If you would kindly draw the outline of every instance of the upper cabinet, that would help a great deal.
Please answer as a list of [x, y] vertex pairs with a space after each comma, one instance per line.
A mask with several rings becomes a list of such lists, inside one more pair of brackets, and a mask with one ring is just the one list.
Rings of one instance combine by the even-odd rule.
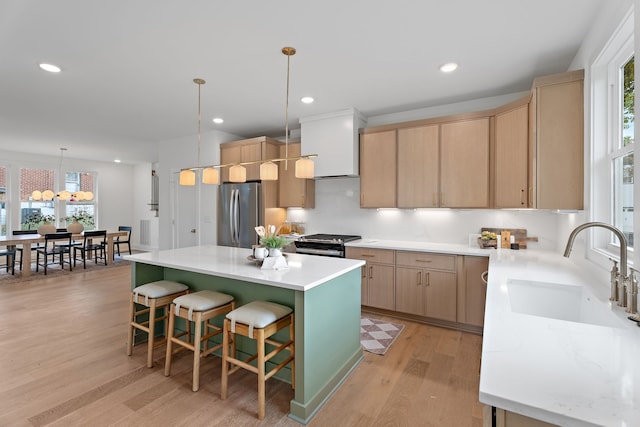
[[387, 208], [396, 206], [396, 129], [387, 131], [362, 134], [360, 141], [360, 207], [365, 208]]
[[459, 115], [367, 128], [361, 134], [360, 142], [361, 208], [430, 208], [437, 207], [460, 208], [525, 208], [575, 210], [583, 210], [583, 122], [583, 70], [536, 78], [531, 95], [496, 109]]
[[582, 210], [584, 206], [583, 200], [584, 136], [583, 88], [584, 70], [542, 77], [534, 80], [532, 103], [532, 121], [531, 130], [533, 143], [531, 156], [536, 160], [531, 172], [532, 203], [534, 208], [545, 209]]
[[494, 155], [495, 165], [494, 170], [495, 176], [494, 199], [496, 208], [525, 208], [530, 207], [529, 200], [529, 106], [530, 95], [495, 112], [495, 146]]
[[417, 127], [398, 129], [397, 154], [397, 208], [438, 207], [439, 199], [439, 125], [429, 125]]
[[441, 163], [441, 195], [440, 206], [458, 208], [486, 208], [490, 207], [489, 190], [490, 120], [488, 116], [476, 119], [456, 121], [441, 125], [440, 159]]
[[[230, 164], [244, 162], [257, 161], [269, 159], [278, 158], [280, 142], [266, 137], [258, 137], [254, 138], [224, 143], [220, 144], [220, 154], [221, 164]], [[257, 163], [252, 165], [246, 165], [246, 181], [256, 181], [260, 180], [260, 165]], [[221, 182], [229, 182], [229, 168], [221, 168]]]
[[[295, 161], [289, 161], [287, 162], [280, 162], [278, 166], [279, 182], [278, 180], [279, 190], [278, 206], [283, 208], [290, 207], [315, 208], [315, 181], [312, 179], [303, 179], [295, 177]], [[288, 149], [283, 143], [280, 147], [280, 158], [301, 156], [301, 144], [297, 142], [295, 143], [288, 143]]]

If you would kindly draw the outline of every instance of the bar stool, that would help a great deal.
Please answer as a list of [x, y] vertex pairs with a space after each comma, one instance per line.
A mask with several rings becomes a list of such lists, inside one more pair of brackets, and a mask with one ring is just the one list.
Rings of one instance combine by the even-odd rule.
[[[231, 312], [235, 307], [235, 301], [233, 296], [210, 290], [203, 290], [176, 298], [170, 306], [169, 323], [169, 332], [166, 352], [165, 367], [165, 377], [170, 375], [173, 351], [172, 344], [174, 343], [193, 351], [193, 376], [192, 391], [199, 391], [199, 381], [200, 359], [222, 347], [221, 343], [208, 348], [208, 341], [215, 336], [222, 333], [223, 329], [209, 322], [212, 318]], [[175, 317], [184, 318], [189, 328], [193, 320], [195, 329], [192, 341], [190, 333], [180, 335], [186, 335], [186, 340], [182, 340], [179, 336], [174, 336]], [[204, 342], [204, 349], [201, 348]]]
[[[261, 421], [265, 416], [265, 393], [266, 381], [290, 362], [291, 366], [291, 386], [295, 389], [294, 330], [294, 317], [293, 310], [289, 307], [270, 302], [260, 301], [253, 301], [229, 313], [224, 320], [223, 352], [221, 390], [221, 399], [226, 400], [229, 375], [241, 368], [248, 370], [258, 375], [258, 417]], [[257, 353], [243, 361], [236, 358], [235, 335], [240, 335], [256, 340]], [[266, 363], [283, 350], [288, 350], [289, 356], [269, 371], [266, 370]], [[289, 339], [286, 343], [270, 339], [275, 333], [289, 325]], [[266, 354], [265, 343], [276, 348]], [[251, 362], [257, 359], [257, 366], [252, 366]], [[229, 370], [229, 364], [236, 365]]]
[[[165, 342], [166, 338], [156, 342], [155, 337], [155, 323], [163, 320], [166, 332], [166, 320], [168, 317], [167, 309], [170, 303], [177, 297], [188, 294], [189, 290], [188, 285], [176, 282], [163, 280], [149, 283], [135, 288], [131, 293], [130, 302], [130, 314], [127, 347], [127, 355], [132, 356], [135, 329], [142, 330], [148, 334], [147, 356], [147, 367], [153, 367], [153, 353], [154, 347], [160, 345]], [[137, 317], [148, 313], [148, 321], [138, 322]], [[156, 317], [156, 311], [160, 308], [164, 308], [164, 314], [160, 317]], [[136, 311], [136, 304], [142, 305], [146, 307], [140, 310]], [[140, 299], [141, 295], [144, 299]]]

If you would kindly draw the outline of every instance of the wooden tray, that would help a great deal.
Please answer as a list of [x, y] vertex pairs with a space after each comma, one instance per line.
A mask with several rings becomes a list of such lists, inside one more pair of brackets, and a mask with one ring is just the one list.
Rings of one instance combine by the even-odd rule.
[[518, 243], [520, 249], [527, 249], [527, 242], [531, 241], [534, 242], [538, 242], [538, 237], [527, 237], [527, 229], [521, 229], [499, 228], [487, 228], [483, 227], [480, 232], [487, 231], [492, 232], [497, 234], [501, 234], [503, 230], [509, 231], [512, 236], [515, 236], [515, 243]]

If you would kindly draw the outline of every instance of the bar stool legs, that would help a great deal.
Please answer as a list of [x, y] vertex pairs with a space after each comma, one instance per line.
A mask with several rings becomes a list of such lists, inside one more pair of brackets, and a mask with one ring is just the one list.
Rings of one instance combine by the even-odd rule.
[[[170, 307], [167, 345], [164, 375], [169, 376], [171, 372], [172, 357], [174, 352], [173, 343], [193, 352], [193, 372], [192, 389], [195, 393], [199, 388], [200, 362], [202, 358], [222, 347], [222, 343], [209, 347], [209, 340], [215, 336], [223, 333], [223, 329], [209, 322], [214, 318], [228, 313], [235, 309], [235, 302], [232, 296], [213, 291], [206, 290], [185, 295], [175, 299]], [[175, 317], [185, 319], [188, 329], [192, 321], [194, 324], [193, 342], [189, 333], [175, 335]], [[183, 334], [185, 339], [180, 339]]]
[[[248, 370], [258, 375], [258, 417], [261, 421], [265, 417], [266, 387], [266, 381], [283, 368], [290, 363], [291, 369], [292, 389], [295, 385], [294, 316], [291, 308], [277, 304], [260, 301], [254, 301], [233, 311], [227, 315], [224, 321], [223, 352], [221, 387], [221, 399], [225, 400], [227, 395], [229, 375], [241, 368]], [[257, 352], [245, 360], [236, 359], [236, 334], [256, 340]], [[289, 355], [267, 372], [266, 363], [283, 350], [288, 350]], [[277, 341], [271, 338], [275, 333], [289, 326], [289, 339], [285, 342]], [[267, 344], [275, 348], [267, 353], [266, 348]], [[250, 363], [256, 359], [256, 367]]]
[[[135, 330], [137, 329], [146, 332], [148, 336], [147, 345], [147, 367], [153, 367], [153, 352], [155, 347], [164, 343], [166, 338], [159, 341], [155, 340], [155, 327], [157, 322], [162, 321], [166, 324], [166, 320], [168, 317], [167, 309], [170, 303], [176, 298], [182, 295], [188, 294], [189, 288], [185, 285], [180, 283], [168, 281], [156, 281], [135, 288], [131, 294], [130, 299], [129, 319], [127, 345], [127, 355], [131, 356], [133, 352]], [[165, 308], [164, 314], [160, 317], [156, 317], [156, 311], [161, 308]], [[148, 314], [148, 320], [144, 321], [139, 321], [137, 316]], [[136, 304], [146, 307], [136, 311]], [[165, 331], [165, 337], [168, 335]]]

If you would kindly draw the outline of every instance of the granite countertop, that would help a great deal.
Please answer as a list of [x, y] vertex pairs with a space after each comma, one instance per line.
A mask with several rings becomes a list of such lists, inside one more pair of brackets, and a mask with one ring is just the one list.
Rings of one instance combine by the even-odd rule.
[[206, 245], [178, 249], [164, 250], [159, 250], [138, 254], [123, 257], [130, 261], [213, 275], [301, 291], [306, 291], [364, 265], [364, 261], [338, 258], [331, 258], [290, 253], [285, 255], [289, 269], [261, 269], [260, 265], [248, 259], [252, 254], [251, 249]]

